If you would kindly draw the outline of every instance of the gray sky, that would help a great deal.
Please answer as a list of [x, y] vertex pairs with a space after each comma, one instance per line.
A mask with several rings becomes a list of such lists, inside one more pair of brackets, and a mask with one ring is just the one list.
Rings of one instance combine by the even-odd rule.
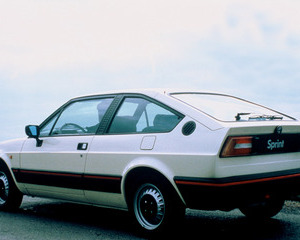
[[238, 0], [186, 0], [182, 1], [172, 0], [45, 0], [0, 0], [0, 83], [1, 95], [0, 140], [24, 136], [24, 127], [28, 124], [39, 124], [51, 113], [70, 98], [76, 96], [116, 89], [135, 88], [162, 88], [166, 87], [202, 89], [228, 93], [257, 102], [291, 115], [300, 118], [300, 27], [300, 0], [254, 0], [250, 1]]

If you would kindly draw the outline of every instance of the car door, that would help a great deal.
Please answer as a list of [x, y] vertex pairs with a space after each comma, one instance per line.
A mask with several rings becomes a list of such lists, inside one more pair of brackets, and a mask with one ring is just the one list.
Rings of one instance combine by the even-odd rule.
[[85, 99], [71, 102], [65, 106], [52, 117], [40, 126], [40, 140], [42, 140], [41, 146], [37, 146], [35, 139], [30, 138], [25, 141], [21, 154], [21, 158], [18, 181], [22, 182], [26, 188], [29, 194], [56, 197], [67, 199], [72, 199], [76, 196], [76, 200], [84, 199], [82, 180], [86, 162], [86, 157], [93, 138], [100, 124], [104, 114], [114, 98], [110, 97], [109, 98], [89, 99]]

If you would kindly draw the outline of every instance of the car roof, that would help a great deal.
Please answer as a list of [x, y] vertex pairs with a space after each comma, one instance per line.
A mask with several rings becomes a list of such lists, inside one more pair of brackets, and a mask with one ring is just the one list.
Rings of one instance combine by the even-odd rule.
[[152, 97], [156, 96], [158, 94], [168, 95], [172, 94], [181, 93], [196, 93], [215, 94], [223, 94], [221, 93], [205, 90], [185, 89], [165, 88], [147, 88], [141, 89], [143, 88], [139, 89], [125, 89], [117, 90], [105, 91], [87, 95], [83, 95], [75, 97], [74, 99], [86, 97], [97, 96], [106, 95], [125, 94], [141, 94], [146, 95]]

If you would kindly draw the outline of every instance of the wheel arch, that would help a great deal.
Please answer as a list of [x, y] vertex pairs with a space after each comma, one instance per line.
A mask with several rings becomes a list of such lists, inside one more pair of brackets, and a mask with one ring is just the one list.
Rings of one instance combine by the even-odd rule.
[[[14, 178], [14, 175], [12, 171], [12, 165], [10, 161], [8, 160], [4, 160], [6, 159], [2, 157], [4, 156], [0, 156], [0, 167], [5, 167], [6, 169], [7, 170], [8, 170], [13, 178]], [[15, 179], [14, 180], [15, 182]]]
[[179, 200], [181, 201], [183, 205], [186, 205], [184, 200], [173, 180], [173, 175], [169, 173], [169, 174], [163, 172], [157, 169], [152, 166], [135, 166], [137, 167], [133, 167], [127, 171], [123, 178], [122, 183], [122, 191], [124, 194], [125, 199], [128, 206], [129, 207], [130, 206], [131, 196], [133, 195], [135, 188], [142, 180], [154, 178], [163, 181], [167, 184], [171, 191], [172, 191], [177, 195]]
[[10, 175], [13, 180], [14, 184], [18, 189], [19, 191], [20, 189], [20, 188], [17, 181], [16, 180], [15, 176], [12, 170], [12, 165], [10, 161], [11, 160], [4, 160], [6, 159], [2, 157], [4, 156], [0, 156], [0, 171], [2, 167], [6, 168], [6, 169], [10, 174]]

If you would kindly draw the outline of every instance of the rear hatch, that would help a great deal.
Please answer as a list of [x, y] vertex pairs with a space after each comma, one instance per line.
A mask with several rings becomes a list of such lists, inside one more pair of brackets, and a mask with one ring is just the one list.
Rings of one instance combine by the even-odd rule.
[[[300, 125], [295, 122], [275, 122], [263, 122], [257, 123], [251, 123], [237, 124], [230, 126], [222, 147], [220, 150], [219, 157], [216, 163], [216, 177], [220, 178], [245, 175], [253, 175], [269, 173], [273, 173], [273, 175], [280, 175], [290, 173], [300, 172]], [[276, 125], [279, 123], [283, 125]]]
[[[261, 177], [268, 175], [279, 176], [288, 172], [300, 172], [300, 123], [294, 118], [287, 115], [255, 103], [251, 102], [235, 97], [223, 94], [214, 93], [192, 92], [179, 92], [170, 94], [175, 98], [191, 107], [206, 116], [206, 122], [200, 121], [206, 126], [213, 126], [205, 123], [210, 122], [218, 123], [223, 129], [227, 129], [227, 133], [220, 148], [217, 158], [215, 168], [215, 177], [220, 181], [232, 181], [228, 178], [236, 177], [246, 179]], [[218, 130], [215, 128], [209, 128], [212, 130]]]

